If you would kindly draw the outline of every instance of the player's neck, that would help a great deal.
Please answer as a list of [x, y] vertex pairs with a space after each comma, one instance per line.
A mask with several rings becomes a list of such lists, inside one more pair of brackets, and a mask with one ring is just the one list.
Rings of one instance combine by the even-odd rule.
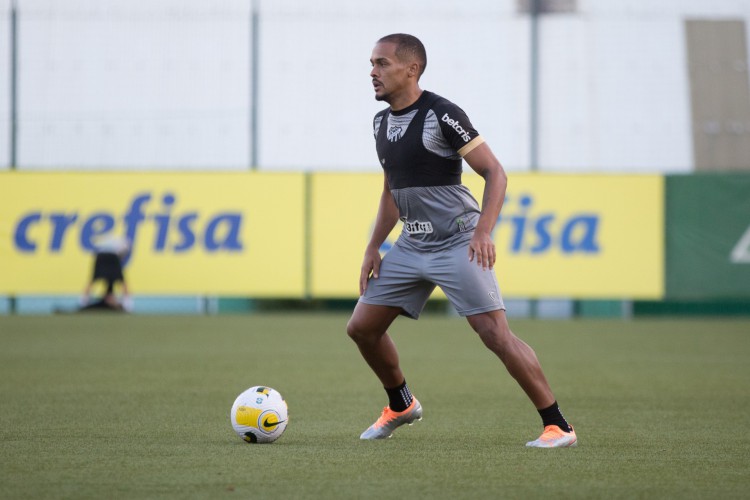
[[423, 91], [419, 86], [414, 86], [414, 87], [406, 90], [402, 93], [392, 98], [389, 102], [392, 111], [400, 111], [414, 104], [420, 97]]

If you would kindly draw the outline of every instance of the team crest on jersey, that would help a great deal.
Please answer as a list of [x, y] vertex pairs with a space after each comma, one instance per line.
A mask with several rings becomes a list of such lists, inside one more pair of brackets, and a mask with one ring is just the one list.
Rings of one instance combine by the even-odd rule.
[[402, 127], [393, 125], [389, 128], [387, 134], [387, 138], [389, 142], [395, 142], [399, 140], [403, 135], [403, 131]]

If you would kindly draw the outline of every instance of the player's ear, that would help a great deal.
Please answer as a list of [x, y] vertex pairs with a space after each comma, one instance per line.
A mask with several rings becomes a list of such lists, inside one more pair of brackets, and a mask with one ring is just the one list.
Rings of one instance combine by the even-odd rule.
[[416, 62], [414, 62], [409, 65], [408, 75], [411, 77], [418, 77], [419, 75], [419, 64]]

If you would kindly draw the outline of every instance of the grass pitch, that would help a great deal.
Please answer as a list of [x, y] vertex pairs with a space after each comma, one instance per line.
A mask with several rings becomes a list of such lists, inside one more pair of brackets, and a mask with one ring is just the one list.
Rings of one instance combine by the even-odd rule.
[[[88, 316], [0, 317], [0, 498], [548, 498], [747, 498], [750, 485], [750, 437], [745, 432], [750, 412], [750, 320], [512, 321], [513, 330], [535, 348], [565, 414], [578, 430], [579, 448], [556, 450], [526, 449], [523, 444], [541, 432], [540, 419], [520, 389], [462, 319], [430, 315], [416, 322], [399, 318], [392, 331], [410, 387], [424, 406], [424, 421], [398, 430], [390, 440], [363, 443], [357, 438], [386, 404], [385, 394], [345, 333], [346, 314], [293, 314], [206, 317]], [[253, 384], [276, 387], [288, 401], [291, 419], [284, 436], [271, 445], [248, 445], [235, 436], [229, 423], [229, 410], [236, 395]]]

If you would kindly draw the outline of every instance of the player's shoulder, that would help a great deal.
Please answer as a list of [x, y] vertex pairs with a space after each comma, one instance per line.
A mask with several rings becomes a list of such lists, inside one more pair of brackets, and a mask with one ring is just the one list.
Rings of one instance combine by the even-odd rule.
[[382, 119], [383, 116], [385, 116], [389, 109], [390, 108], [384, 108], [376, 113], [374, 116], [374, 121], [376, 121], [380, 119]]
[[432, 106], [436, 106], [455, 105], [452, 101], [440, 95], [433, 92], [429, 92], [425, 91], [428, 95], [428, 97], [432, 104]]
[[459, 113], [462, 115], [466, 115], [462, 108], [452, 101], [442, 96], [433, 93], [432, 102], [429, 107], [439, 116], [445, 113]]
[[386, 115], [389, 108], [385, 108], [374, 115], [373, 122], [372, 121], [374, 135], [377, 137], [378, 131], [379, 133], [381, 123]]
[[428, 114], [425, 121], [430, 120], [437, 123], [442, 135], [453, 148], [460, 154], [464, 146], [477, 138], [479, 134], [472, 124], [470, 119], [460, 107], [448, 99], [438, 95], [434, 95], [430, 109], [434, 116]]

